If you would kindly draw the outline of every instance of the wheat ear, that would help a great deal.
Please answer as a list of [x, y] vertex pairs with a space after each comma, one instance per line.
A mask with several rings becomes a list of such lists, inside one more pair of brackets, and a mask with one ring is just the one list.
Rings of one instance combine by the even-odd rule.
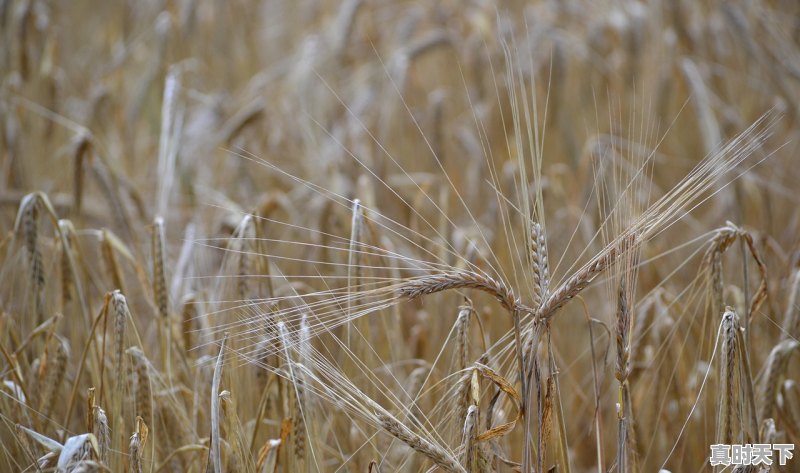
[[800, 342], [793, 340], [783, 340], [774, 347], [771, 352], [767, 361], [766, 373], [763, 379], [760, 393], [761, 407], [759, 418], [763, 421], [770, 418], [774, 418], [775, 406], [777, 396], [776, 392], [780, 385], [781, 378], [785, 373], [789, 363], [790, 355], [800, 348]]
[[159, 336], [161, 352], [162, 366], [162, 372], [168, 375], [171, 371], [170, 355], [171, 339], [171, 326], [168, 308], [168, 290], [166, 282], [164, 221], [161, 217], [155, 217], [153, 225], [153, 229], [151, 243], [151, 252], [153, 260], [153, 292], [156, 304], [159, 321]]

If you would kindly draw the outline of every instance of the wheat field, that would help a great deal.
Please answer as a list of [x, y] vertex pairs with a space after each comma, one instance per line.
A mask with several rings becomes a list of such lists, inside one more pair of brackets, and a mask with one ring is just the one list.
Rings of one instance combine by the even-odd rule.
[[346, 0], [0, 1], [0, 471], [6, 472], [525, 472], [717, 472], [800, 471], [800, 459], [772, 465], [711, 465], [711, 444], [796, 444], [800, 438], [800, 137], [800, 4], [793, 0], [531, 0]]

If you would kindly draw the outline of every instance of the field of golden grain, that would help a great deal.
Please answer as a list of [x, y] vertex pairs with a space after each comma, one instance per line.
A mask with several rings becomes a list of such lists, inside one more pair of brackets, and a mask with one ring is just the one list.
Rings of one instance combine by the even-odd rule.
[[524, 1], [454, 0], [230, 0], [0, 0], [0, 472], [360, 472], [753, 472], [800, 471], [800, 458], [770, 465], [711, 465], [711, 444], [795, 444], [800, 440], [800, 82], [800, 4], [794, 0], [548, 0]]

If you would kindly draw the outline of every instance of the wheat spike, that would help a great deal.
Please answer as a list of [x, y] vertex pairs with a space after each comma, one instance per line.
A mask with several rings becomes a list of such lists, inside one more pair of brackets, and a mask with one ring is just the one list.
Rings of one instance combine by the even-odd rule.
[[234, 460], [232, 468], [236, 471], [241, 471], [247, 473], [255, 473], [255, 464], [251, 455], [246, 441], [243, 427], [236, 410], [236, 405], [230, 392], [224, 389], [219, 395], [223, 414], [226, 420], [225, 425], [226, 436], [231, 447]]
[[166, 281], [165, 258], [165, 246], [164, 223], [162, 217], [156, 217], [153, 224], [153, 229], [151, 241], [151, 252], [153, 260], [153, 292], [160, 322], [159, 331], [162, 365], [162, 372], [169, 374], [171, 371], [170, 354], [171, 342], [171, 324], [168, 309], [168, 290]]
[[479, 471], [478, 460], [479, 451], [478, 453], [477, 439], [479, 422], [478, 417], [478, 407], [472, 404], [468, 409], [463, 428], [462, 435], [462, 443], [464, 450], [462, 464], [467, 473], [475, 473]]
[[111, 307], [113, 312], [114, 334], [113, 342], [114, 350], [113, 367], [116, 374], [114, 391], [116, 395], [120, 394], [121, 390], [124, 358], [123, 355], [125, 343], [125, 339], [128, 321], [131, 317], [128, 307], [126, 298], [119, 290], [115, 290], [111, 295]]
[[196, 296], [191, 293], [184, 296], [181, 302], [181, 328], [183, 349], [188, 354], [193, 353], [192, 350], [195, 346], [195, 328], [197, 324], [198, 310]]
[[220, 399], [219, 395], [222, 379], [222, 372], [225, 354], [225, 349], [227, 338], [227, 334], [220, 343], [220, 348], [214, 370], [211, 386], [211, 446], [209, 453], [208, 470], [218, 473], [223, 473], [222, 464], [220, 421]]
[[540, 305], [542, 301], [547, 295], [550, 280], [546, 240], [544, 230], [539, 223], [532, 221], [530, 235], [530, 257], [533, 275], [533, 282], [532, 293], [533, 299], [532, 306], [536, 308]]
[[45, 280], [44, 269], [39, 241], [39, 214], [40, 200], [37, 194], [32, 194], [23, 199], [20, 212], [22, 216], [22, 228], [24, 232], [24, 241], [25, 247], [28, 253], [30, 264], [30, 275], [32, 287], [34, 315], [35, 324], [38, 325], [44, 320], [44, 290]]
[[142, 458], [144, 454], [144, 449], [147, 442], [148, 429], [147, 424], [143, 421], [141, 417], [136, 417], [136, 429], [131, 436], [131, 441], [128, 448], [128, 473], [142, 473]]
[[775, 406], [777, 395], [777, 391], [788, 366], [790, 355], [800, 348], [800, 342], [793, 340], [784, 340], [776, 345], [772, 350], [767, 361], [766, 373], [762, 381], [760, 396], [761, 406], [759, 418], [763, 421], [770, 418], [774, 418]]
[[618, 247], [610, 247], [593, 258], [590, 263], [573, 275], [550, 294], [536, 312], [544, 318], [549, 318], [553, 316], [557, 310], [577, 295], [591, 283], [595, 278], [612, 265], [624, 252], [629, 245], [625, 242], [632, 237], [623, 238]]
[[[455, 368], [457, 372], [465, 372], [467, 367], [469, 352], [469, 322], [472, 310], [473, 310], [468, 299], [463, 307], [460, 308], [456, 321], [456, 364]], [[458, 399], [457, 418], [460, 421], [467, 418], [467, 412], [470, 404], [471, 384], [470, 385], [471, 378], [465, 375], [461, 394]]]
[[795, 268], [792, 274], [789, 289], [789, 294], [785, 311], [783, 326], [785, 330], [782, 335], [782, 340], [790, 337], [797, 338], [800, 336], [800, 268]]
[[145, 423], [149, 425], [152, 423], [152, 405], [153, 401], [150, 371], [150, 364], [142, 350], [137, 347], [131, 347], [126, 350], [130, 360], [130, 377], [134, 392], [134, 403], [135, 415], [142, 418]]
[[57, 398], [65, 377], [67, 363], [69, 356], [69, 349], [68, 342], [59, 336], [54, 336], [45, 357], [44, 372], [44, 376], [40, 383], [40, 388], [39, 409], [45, 418], [50, 418], [56, 405], [55, 400]]
[[454, 459], [450, 453], [435, 445], [427, 440], [416, 434], [390, 414], [382, 409], [375, 414], [380, 426], [389, 433], [406, 444], [414, 450], [424, 455], [434, 463], [445, 471], [450, 472], [465, 473], [465, 469]]
[[99, 459], [103, 464], [108, 465], [108, 458], [111, 442], [111, 434], [110, 429], [105, 411], [100, 406], [93, 406], [93, 416], [95, 420], [94, 424], [94, 428], [92, 432], [96, 438], [98, 443]]
[[720, 366], [720, 379], [721, 387], [717, 431], [717, 443], [734, 443], [733, 426], [735, 422], [734, 414], [737, 403], [735, 396], [736, 392], [734, 388], [735, 384], [737, 348], [736, 330], [738, 330], [735, 312], [729, 309], [725, 311], [722, 317], [722, 356]]
[[501, 282], [485, 275], [462, 271], [443, 274], [430, 276], [405, 282], [398, 290], [401, 296], [411, 299], [448, 290], [469, 288], [484, 291], [495, 297], [509, 312], [520, 308], [525, 312], [532, 312], [532, 309], [522, 306], [514, 295], [513, 290]]

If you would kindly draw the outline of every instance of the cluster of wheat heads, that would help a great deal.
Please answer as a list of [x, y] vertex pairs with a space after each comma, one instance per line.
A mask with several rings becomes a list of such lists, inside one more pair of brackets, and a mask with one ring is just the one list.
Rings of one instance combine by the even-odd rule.
[[0, 0], [0, 407], [0, 471], [227, 472], [489, 472], [698, 471], [707, 469], [710, 444], [796, 442], [800, 436], [800, 375], [795, 354], [800, 343], [800, 280], [797, 146], [800, 49], [795, 2], [728, 1], [520, 2], [291, 1], [63, 2]]

